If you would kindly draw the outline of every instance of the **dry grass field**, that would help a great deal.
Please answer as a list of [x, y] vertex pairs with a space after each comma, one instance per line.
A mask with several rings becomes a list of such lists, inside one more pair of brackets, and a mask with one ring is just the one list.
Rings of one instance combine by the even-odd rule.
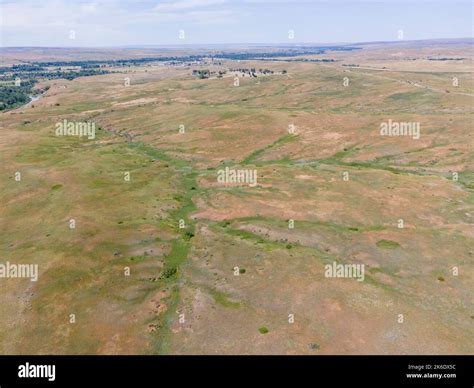
[[[361, 45], [361, 50], [328, 53], [308, 58], [334, 58], [335, 62], [228, 60], [206, 66], [136, 66], [97, 76], [42, 81], [51, 88], [31, 105], [0, 114], [0, 221], [0, 256], [4, 261], [39, 264], [39, 280], [5, 279], [0, 280], [0, 354], [474, 354], [474, 65], [474, 49], [466, 43], [426, 43]], [[11, 52], [4, 55], [5, 64], [26, 60], [147, 56], [149, 52], [72, 52]], [[238, 67], [272, 69], [274, 74], [240, 78], [237, 87], [232, 72], [221, 78], [196, 79], [191, 70], [208, 68], [214, 71]], [[96, 139], [55, 136], [55, 124], [64, 120], [96, 123]], [[325, 277], [325, 266], [332, 263], [365, 265], [365, 280]], [[257, 184], [219, 183], [218, 173], [225, 168], [256, 170]], [[420, 136], [380, 136], [381, 124], [389, 121], [419, 123]]]

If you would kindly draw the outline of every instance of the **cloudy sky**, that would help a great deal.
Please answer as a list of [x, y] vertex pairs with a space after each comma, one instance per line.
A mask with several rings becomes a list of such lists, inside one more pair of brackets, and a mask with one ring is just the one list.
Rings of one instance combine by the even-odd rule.
[[[311, 0], [100, 0], [95, 1], [77, 0], [0, 0], [1, 9], [0, 46], [95, 46], [206, 44], [243, 43], [324, 43], [398, 40], [398, 30], [402, 30], [406, 40], [419, 39], [473, 37], [473, 9], [470, 1], [443, 0], [430, 1], [426, 0], [409, 1], [405, 0], [364, 1], [344, 0], [321, 1]], [[289, 41], [289, 30], [294, 30], [294, 39]], [[180, 39], [180, 30], [184, 31], [184, 39]]]

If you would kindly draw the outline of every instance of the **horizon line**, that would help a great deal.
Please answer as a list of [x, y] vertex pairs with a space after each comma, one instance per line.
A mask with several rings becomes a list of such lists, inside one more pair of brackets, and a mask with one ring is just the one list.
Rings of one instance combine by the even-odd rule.
[[37, 49], [41, 48], [46, 49], [123, 49], [150, 48], [174, 48], [198, 46], [220, 46], [224, 45], [229, 46], [261, 46], [265, 47], [272, 46], [294, 46], [323, 45], [331, 46], [338, 45], [342, 46], [347, 45], [385, 44], [417, 42], [443, 41], [471, 40], [474, 45], [474, 37], [459, 37], [457, 38], [440, 38], [418, 39], [408, 40], [410, 39], [384, 40], [374, 41], [340, 42], [300, 42], [290, 43], [286, 42], [274, 43], [247, 43], [243, 42], [239, 43], [193, 43], [185, 44], [187, 43], [156, 44], [158, 45], [150, 44], [113, 45], [95, 46], [4, 46], [0, 45], [0, 49], [13, 49], [28, 48]]

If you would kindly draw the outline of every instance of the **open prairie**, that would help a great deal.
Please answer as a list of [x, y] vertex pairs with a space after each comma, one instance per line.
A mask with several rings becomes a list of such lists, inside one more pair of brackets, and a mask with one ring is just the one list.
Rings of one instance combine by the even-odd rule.
[[[113, 63], [105, 74], [69, 79], [44, 79], [34, 87], [45, 90], [38, 100], [24, 106], [0, 113], [0, 171], [1, 175], [0, 256], [5, 262], [38, 264], [38, 281], [20, 278], [0, 279], [0, 354], [474, 354], [474, 69], [472, 40], [439, 41], [361, 44], [354, 49], [268, 59], [188, 58], [184, 64], [153, 62], [123, 66]], [[170, 48], [166, 50], [2, 50], [3, 66], [34, 61], [40, 62], [165, 57], [202, 54]], [[57, 127], [65, 121], [95, 124], [94, 137], [58, 136]], [[360, 277], [327, 275], [332, 265], [363, 269]]]

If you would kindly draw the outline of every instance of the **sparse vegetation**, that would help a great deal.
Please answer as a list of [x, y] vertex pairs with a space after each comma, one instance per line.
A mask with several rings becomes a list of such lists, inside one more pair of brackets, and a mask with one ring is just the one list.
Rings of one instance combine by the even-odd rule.
[[[224, 50], [229, 57], [220, 61], [217, 48], [192, 57], [170, 49], [166, 57], [116, 60], [101, 60], [68, 62], [48, 51], [47, 63], [29, 59], [2, 71], [5, 88], [11, 87], [14, 74], [30, 75], [39, 82], [24, 83], [27, 100], [12, 100], [5, 109], [23, 105], [36, 93], [44, 92], [40, 103], [2, 114], [0, 154], [4, 157], [1, 218], [7, 226], [0, 235], [2, 257], [40, 264], [40, 279], [32, 290], [30, 282], [10, 282], [1, 300], [0, 328], [12, 330], [12, 335], [0, 334], [0, 344], [4, 352], [90, 354], [111, 352], [140, 354], [209, 353], [232, 350], [236, 353], [320, 353], [361, 351], [340, 333], [359, 335], [371, 352], [419, 352], [419, 343], [428, 343], [441, 352], [468, 352], [471, 335], [464, 300], [451, 295], [469, 295], [471, 247], [470, 214], [474, 205], [470, 125], [472, 84], [463, 61], [448, 61], [454, 72], [445, 72], [446, 61], [408, 61], [394, 54], [401, 50], [394, 42], [397, 51], [386, 52], [373, 48], [338, 52], [336, 64], [329, 60], [330, 48], [324, 57], [291, 48]], [[55, 123], [66, 118], [95, 121], [98, 129], [94, 140], [54, 136]], [[422, 122], [421, 139], [379, 137], [379, 123], [389, 118]], [[258, 185], [224, 185], [216, 181], [219, 170], [236, 166], [257, 171]], [[365, 280], [326, 278], [326, 264], [365, 264]], [[380, 341], [381, 336], [393, 336], [398, 311], [408, 314], [411, 328], [395, 341]], [[424, 47], [423, 56], [470, 56], [436, 44], [436, 48]], [[64, 330], [64, 320], [72, 310], [81, 318], [80, 330]], [[28, 296], [28, 308], [20, 310], [8, 300]], [[233, 70], [246, 74], [239, 87], [232, 87]], [[92, 71], [86, 79], [63, 80], [68, 71], [72, 75]], [[462, 264], [462, 276], [450, 277], [451, 268]], [[404, 56], [414, 56], [418, 51], [404, 46]], [[295, 326], [288, 326], [288, 313], [296, 314]], [[454, 74], [462, 80], [458, 87], [450, 87]], [[132, 88], [122, 87], [125, 76], [132, 78]], [[260, 339], [249, 345], [240, 339], [254, 336]], [[74, 231], [67, 226], [71, 217], [77, 221]], [[399, 219], [405, 219], [405, 229], [396, 228]], [[132, 181], [124, 182], [123, 173], [129, 171]], [[178, 322], [181, 312], [186, 316], [185, 326]], [[342, 85], [346, 75], [350, 80], [349, 88]], [[15, 180], [15, 171], [21, 172], [21, 181]], [[290, 231], [289, 219], [297, 220]], [[184, 124], [185, 134], [177, 131]]]
[[399, 248], [400, 246], [400, 244], [394, 241], [382, 239], [383, 240], [379, 240], [376, 244], [379, 248], [388, 249], [392, 249]]
[[175, 275], [177, 273], [177, 269], [176, 267], [172, 267], [170, 268], [166, 268], [163, 272], [161, 276], [162, 279], [168, 279]]

